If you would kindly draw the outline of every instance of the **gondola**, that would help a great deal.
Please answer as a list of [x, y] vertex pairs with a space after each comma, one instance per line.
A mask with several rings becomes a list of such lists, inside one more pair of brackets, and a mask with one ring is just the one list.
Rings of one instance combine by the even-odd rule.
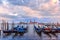
[[43, 29], [44, 28], [40, 28], [38, 25], [38, 29], [35, 25], [34, 28], [36, 32], [40, 37]]
[[50, 29], [53, 31], [50, 32], [56, 33], [58, 30], [58, 28], [54, 26]]
[[57, 27], [57, 32], [60, 33], [60, 27]]
[[57, 37], [56, 33], [58, 32], [58, 28], [55, 26], [54, 25], [51, 29], [51, 34], [55, 36], [56, 37]]
[[21, 36], [22, 35], [27, 32], [28, 27], [24, 28], [24, 26], [19, 26], [19, 25], [13, 29], [17, 31], [17, 34], [18, 32]]
[[44, 26], [44, 28], [43, 33], [49, 36], [50, 37], [51, 37], [50, 32], [51, 34], [51, 28], [50, 28], [46, 26]]
[[[50, 34], [51, 34], [56, 37], [57, 37], [56, 33], [58, 32], [57, 29], [57, 27], [53, 26], [52, 28], [48, 27], [44, 29], [44, 32]], [[45, 32], [45, 30], [46, 30], [46, 31]]]
[[46, 32], [50, 33], [51, 32], [51, 28], [47, 27], [49, 26], [44, 26], [44, 32]]
[[55, 27], [51, 29], [52, 31], [52, 32], [56, 33], [60, 33], [60, 27]]

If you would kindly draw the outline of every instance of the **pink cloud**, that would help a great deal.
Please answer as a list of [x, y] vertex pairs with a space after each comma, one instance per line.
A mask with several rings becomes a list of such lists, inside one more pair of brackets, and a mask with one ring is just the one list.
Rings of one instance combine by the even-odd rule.
[[2, 4], [0, 7], [0, 13], [9, 13], [9, 9], [4, 8], [4, 6]]
[[40, 11], [32, 10], [31, 8], [27, 7], [23, 7], [23, 9], [26, 13], [27, 15], [26, 16], [34, 17], [39, 18], [43, 17], [42, 16], [39, 12]]
[[[21, 13], [21, 12], [26, 12], [24, 13], [24, 16], [28, 16], [33, 18], [36, 17], [36, 18], [41, 18], [43, 16], [39, 13], [39, 11], [33, 10], [30, 7], [26, 7], [26, 6], [12, 6], [12, 5], [8, 5], [6, 6], [6, 5], [4, 6], [4, 5], [0, 5], [0, 16], [1, 14], [11, 15], [11, 16], [18, 16], [19, 15], [19, 17], [23, 15], [23, 13]], [[2, 17], [1, 19], [7, 19], [5, 17]], [[11, 6], [13, 7], [11, 8]], [[22, 11], [20, 12], [20, 11]], [[8, 6], [8, 7], [7, 6]], [[20, 15], [21, 14], [21, 15]]]

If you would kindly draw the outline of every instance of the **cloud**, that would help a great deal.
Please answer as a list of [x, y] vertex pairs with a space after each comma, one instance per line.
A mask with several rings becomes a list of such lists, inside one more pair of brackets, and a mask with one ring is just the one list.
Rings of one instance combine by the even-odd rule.
[[0, 14], [3, 13], [9, 13], [9, 9], [6, 9], [2, 4], [0, 7]]
[[6, 20], [6, 18], [10, 20], [10, 19], [17, 20], [15, 19], [20, 20], [21, 18], [25, 19], [24, 18], [28, 19], [26, 18], [35, 18], [42, 19], [43, 17], [43, 21], [46, 17], [47, 19], [50, 18], [49, 21], [51, 19], [55, 19], [56, 18], [57, 19], [58, 18], [59, 20], [60, 16], [60, 6], [58, 4], [57, 0], [52, 0], [54, 1], [50, 0], [5, 0], [3, 1], [4, 0], [0, 1], [3, 3], [0, 5], [0, 18], [1, 16], [4, 20], [4, 17]]
[[[19, 18], [26, 18], [24, 17], [28, 18], [26, 17], [33, 18], [35, 17], [36, 18], [41, 18], [41, 16], [38, 11], [33, 10], [29, 7], [25, 6], [14, 6], [10, 4], [9, 5], [5, 4], [7, 5], [2, 4], [4, 5], [0, 5], [0, 17], [8, 18], [9, 19], [14, 19], [12, 20], [17, 19], [19, 20]], [[28, 11], [27, 12], [27, 10], [28, 10]], [[26, 14], [27, 14], [27, 15], [26, 16]]]
[[[40, 12], [38, 11], [32, 10], [32, 9], [28, 7], [24, 7], [23, 9], [26, 13], [27, 15], [26, 16], [36, 17], [37, 18], [41, 18], [42, 15], [38, 13]], [[28, 11], [27, 12], [27, 10], [28, 10]]]
[[38, 7], [38, 11], [40, 11], [43, 16], [59, 16], [60, 14], [59, 15], [60, 11], [60, 6], [57, 4], [59, 4], [57, 0], [50, 0], [49, 2], [43, 3]]

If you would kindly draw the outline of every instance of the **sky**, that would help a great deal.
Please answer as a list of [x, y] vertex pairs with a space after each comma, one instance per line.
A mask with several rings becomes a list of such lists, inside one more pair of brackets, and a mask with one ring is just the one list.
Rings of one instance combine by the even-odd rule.
[[0, 21], [3, 20], [11, 21], [20, 22], [18, 21], [26, 22], [32, 20], [30, 21], [34, 21], [34, 20], [38, 22], [60, 22], [60, 0], [0, 0]]

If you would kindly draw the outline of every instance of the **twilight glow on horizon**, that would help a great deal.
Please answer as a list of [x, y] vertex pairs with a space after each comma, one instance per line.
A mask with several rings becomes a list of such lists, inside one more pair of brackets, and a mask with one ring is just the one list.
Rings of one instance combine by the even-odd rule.
[[60, 22], [60, 0], [0, 0], [0, 20], [14, 21], [17, 21], [15, 22], [20, 21], [25, 21], [28, 20], [26, 21], [30, 20], [34, 21], [34, 20], [38, 22]]

